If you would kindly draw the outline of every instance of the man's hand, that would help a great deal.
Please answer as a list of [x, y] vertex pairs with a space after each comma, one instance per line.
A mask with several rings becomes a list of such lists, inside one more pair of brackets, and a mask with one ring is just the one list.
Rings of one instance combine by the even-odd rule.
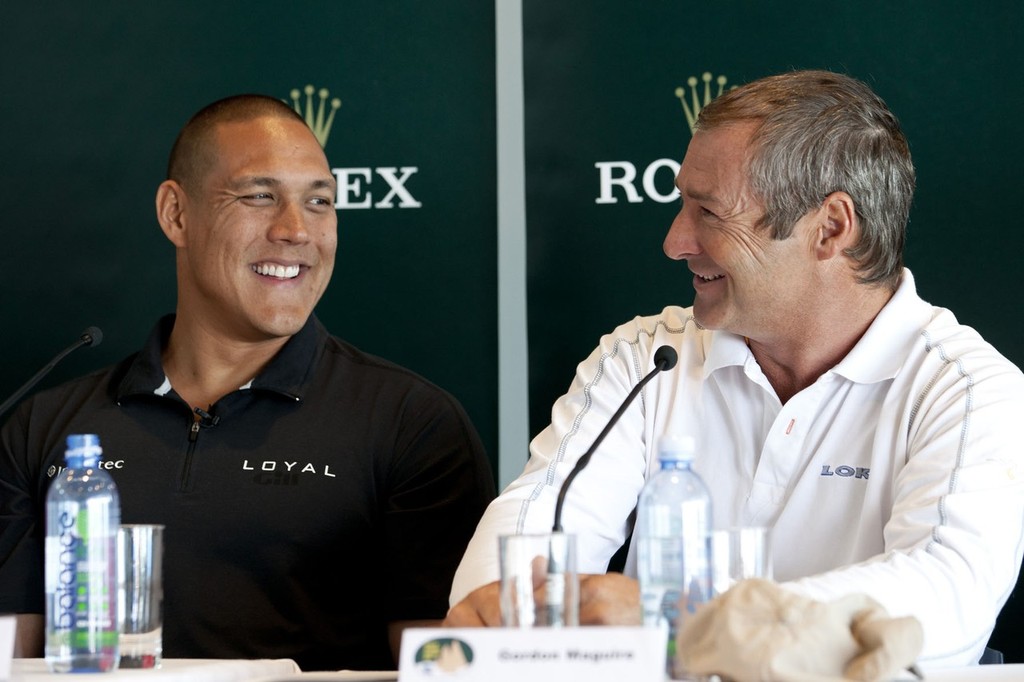
[[642, 620], [638, 581], [618, 573], [603, 574], [582, 576], [580, 582], [580, 625], [640, 625]]
[[[640, 625], [641, 619], [638, 581], [618, 573], [580, 576], [580, 625]], [[448, 627], [501, 626], [500, 599], [500, 583], [495, 581], [473, 591], [467, 597], [450, 609], [442, 625]]]
[[500, 601], [500, 582], [496, 581], [476, 589], [461, 601], [450, 609], [445, 619], [441, 624], [445, 627], [466, 627], [501, 626]]

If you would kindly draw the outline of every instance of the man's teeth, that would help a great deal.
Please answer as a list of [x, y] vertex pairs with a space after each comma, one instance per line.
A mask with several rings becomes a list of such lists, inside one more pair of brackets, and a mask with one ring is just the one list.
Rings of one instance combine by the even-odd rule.
[[701, 279], [705, 281], [713, 281], [723, 277], [725, 276], [720, 274], [712, 276], [696, 275]]
[[298, 265], [291, 265], [287, 266], [270, 264], [258, 264], [251, 267], [257, 274], [274, 277], [280, 279], [290, 279], [295, 277], [299, 274], [300, 268]]

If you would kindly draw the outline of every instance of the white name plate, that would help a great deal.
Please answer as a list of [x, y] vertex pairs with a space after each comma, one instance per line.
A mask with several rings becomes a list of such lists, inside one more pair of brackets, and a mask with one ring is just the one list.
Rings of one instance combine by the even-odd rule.
[[409, 628], [403, 632], [399, 668], [399, 682], [437, 681], [447, 679], [493, 682], [564, 682], [568, 680], [586, 680], [590, 682], [660, 682], [665, 679], [666, 630], [657, 628], [592, 626], [588, 627], [518, 629], [508, 628]]
[[10, 679], [15, 638], [16, 620], [15, 615], [4, 615], [0, 617], [0, 682], [4, 682]]

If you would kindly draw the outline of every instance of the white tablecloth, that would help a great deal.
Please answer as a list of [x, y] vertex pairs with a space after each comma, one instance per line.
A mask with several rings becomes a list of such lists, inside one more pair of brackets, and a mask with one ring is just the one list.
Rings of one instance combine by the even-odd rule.
[[1008, 681], [1024, 682], [1024, 664], [1005, 664], [1003, 665], [987, 665], [925, 671], [925, 682], [945, 682]]
[[72, 682], [90, 679], [118, 682], [142, 682], [151, 678], [156, 682], [250, 682], [263, 679], [285, 679], [300, 674], [300, 667], [290, 659], [230, 660], [198, 659], [165, 659], [159, 669], [128, 669], [105, 673], [66, 674], [49, 672], [44, 659], [14, 659], [12, 667], [11, 682]]
[[[121, 670], [111, 673], [79, 674], [74, 675], [50, 673], [43, 659], [14, 659], [10, 682], [80, 682], [84, 679], [115, 682], [144, 682], [148, 678], [159, 678], [154, 682], [330, 682], [392, 682], [398, 679], [397, 671], [350, 671], [301, 673], [299, 666], [289, 659], [234, 660], [180, 659], [165, 659], [161, 668], [154, 670]], [[989, 681], [1024, 682], [1024, 664], [1005, 664], [927, 671], [924, 682], [984, 682]], [[911, 680], [916, 678], [908, 676], [900, 679]]]

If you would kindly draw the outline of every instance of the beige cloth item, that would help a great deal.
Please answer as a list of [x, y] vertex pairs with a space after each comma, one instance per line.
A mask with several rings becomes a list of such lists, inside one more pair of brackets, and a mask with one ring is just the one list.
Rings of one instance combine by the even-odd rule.
[[915, 617], [890, 618], [881, 605], [865, 595], [855, 594], [826, 604], [792, 593], [767, 580], [754, 578], [740, 581], [725, 593], [698, 608], [695, 614], [686, 620], [677, 635], [676, 671], [696, 675], [716, 674], [736, 682], [831, 682], [842, 680], [873, 682], [892, 679], [913, 665], [923, 646], [923, 630]]

